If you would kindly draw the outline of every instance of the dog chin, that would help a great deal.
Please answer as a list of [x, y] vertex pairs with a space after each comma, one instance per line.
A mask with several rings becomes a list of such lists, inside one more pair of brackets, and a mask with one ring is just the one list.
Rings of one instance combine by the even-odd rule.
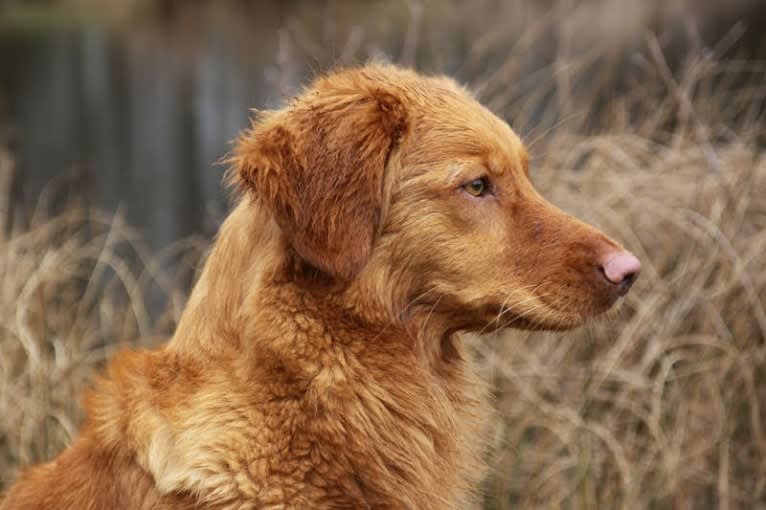
[[499, 306], [488, 306], [483, 321], [465, 329], [486, 333], [504, 329], [513, 329], [533, 331], [566, 331], [580, 326], [592, 318], [602, 313], [608, 309], [597, 311], [588, 311], [592, 313], [579, 313], [575, 311], [563, 311], [552, 308], [546, 310], [542, 310], [535, 314], [515, 313], [511, 310], [503, 309]]

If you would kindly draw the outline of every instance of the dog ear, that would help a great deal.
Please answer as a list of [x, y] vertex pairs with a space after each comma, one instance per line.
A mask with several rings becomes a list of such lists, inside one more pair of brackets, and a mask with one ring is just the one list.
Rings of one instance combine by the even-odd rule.
[[321, 80], [284, 110], [274, 112], [254, 124], [236, 143], [233, 170], [240, 185], [269, 207], [295, 252], [309, 264], [336, 278], [347, 280], [353, 278], [368, 260], [378, 226], [383, 196], [384, 171], [390, 151], [408, 125], [403, 103], [394, 95], [367, 83], [355, 83], [332, 76]]

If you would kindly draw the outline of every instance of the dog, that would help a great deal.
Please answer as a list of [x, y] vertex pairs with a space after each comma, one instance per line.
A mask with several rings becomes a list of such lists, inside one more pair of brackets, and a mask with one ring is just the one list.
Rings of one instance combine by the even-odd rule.
[[223, 224], [170, 343], [154, 351], [125, 352], [116, 356], [85, 397], [86, 420], [75, 442], [54, 461], [28, 469], [7, 494], [1, 509], [200, 509], [375, 508], [462, 509], [474, 506], [484, 470], [482, 439], [488, 414], [484, 386], [475, 374], [463, 343], [463, 332], [516, 328], [558, 330], [572, 328], [610, 308], [630, 287], [640, 271], [640, 261], [602, 233], [555, 208], [537, 193], [528, 178], [528, 157], [523, 144], [509, 126], [478, 103], [469, 92], [448, 77], [426, 76], [390, 65], [372, 64], [322, 75], [283, 109], [260, 114], [234, 144], [227, 180], [236, 191], [237, 205]]

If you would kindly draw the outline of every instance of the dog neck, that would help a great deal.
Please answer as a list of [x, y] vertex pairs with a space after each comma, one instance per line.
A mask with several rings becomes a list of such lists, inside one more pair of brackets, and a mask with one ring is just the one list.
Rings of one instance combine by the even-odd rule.
[[[289, 464], [314, 471], [342, 486], [355, 506], [364, 502], [373, 507], [396, 500], [402, 508], [463, 508], [482, 473], [481, 450], [475, 440], [483, 436], [484, 385], [475, 378], [458, 340], [449, 345], [451, 360], [432, 356], [434, 340], [443, 351], [440, 323], [415, 310], [406, 321], [394, 321], [381, 302], [372, 307], [373, 281], [361, 278], [356, 286], [311, 288], [280, 273], [285, 264], [286, 245], [272, 219], [250, 206], [239, 206], [225, 222], [172, 341], [163, 349], [149, 353], [128, 353], [111, 364], [109, 374], [87, 401], [90, 424], [101, 444], [132, 457], [152, 476], [161, 494], [191, 493], [207, 504], [227, 502], [274, 487], [300, 487], [290, 473], [275, 473], [252, 480], [242, 476], [242, 466], [257, 469], [260, 461], [241, 456], [243, 451], [273, 452], [263, 466]], [[291, 445], [310, 445], [315, 457], [297, 455], [291, 450], [273, 450], [269, 437], [278, 437], [288, 422]], [[444, 492], [435, 495], [428, 488], [443, 486]], [[218, 407], [222, 399], [236, 404]]]
[[[274, 330], [273, 326], [258, 328], [264, 320], [273, 324], [290, 324], [298, 314], [302, 322], [317, 321], [316, 327], [328, 328], [341, 323], [356, 328], [356, 334], [373, 338], [383, 334], [405, 339], [422, 362], [435, 366], [441, 363], [459, 361], [462, 357], [458, 339], [448, 317], [443, 315], [431, 304], [406, 299], [405, 295], [389, 292], [390, 288], [406, 289], [405, 285], [390, 285], [397, 276], [372, 261], [353, 283], [343, 285], [327, 282], [285, 259], [289, 250], [279, 228], [269, 213], [245, 196], [224, 223], [199, 280], [194, 289], [169, 347], [177, 352], [206, 356], [235, 351], [241, 353], [248, 350], [249, 338], [260, 336], [258, 329]], [[294, 305], [299, 302], [309, 313], [300, 314]]]

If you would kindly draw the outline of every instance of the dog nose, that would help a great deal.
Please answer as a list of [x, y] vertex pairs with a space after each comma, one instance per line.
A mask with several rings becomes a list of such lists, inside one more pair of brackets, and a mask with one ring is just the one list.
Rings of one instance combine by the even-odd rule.
[[609, 254], [605, 258], [605, 262], [602, 263], [601, 268], [608, 281], [619, 286], [623, 294], [627, 292], [630, 288], [640, 272], [641, 266], [639, 259], [633, 255], [627, 252], [617, 252]]

